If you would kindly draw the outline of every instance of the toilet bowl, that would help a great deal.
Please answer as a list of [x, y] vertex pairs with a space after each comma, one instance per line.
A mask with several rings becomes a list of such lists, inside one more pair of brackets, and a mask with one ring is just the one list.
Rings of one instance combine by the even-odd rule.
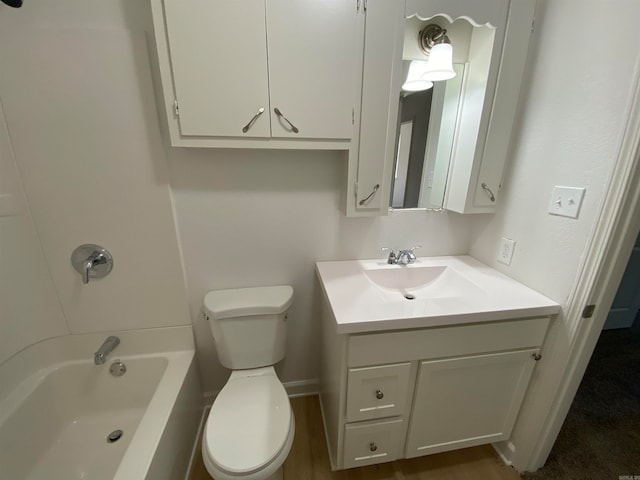
[[282, 466], [292, 446], [295, 429], [295, 420], [287, 394], [274, 369], [273, 365], [284, 357], [284, 346], [285, 324], [293, 296], [293, 289], [287, 286], [227, 290], [210, 292], [205, 297], [204, 310], [216, 343], [216, 350], [221, 363], [232, 371], [228, 381], [215, 399], [204, 428], [202, 444], [202, 454], [204, 465], [214, 480], [282, 480]]
[[291, 448], [295, 430], [295, 421], [286, 392], [272, 366], [253, 370], [234, 371], [212, 406], [203, 434], [202, 453], [205, 466], [215, 480], [258, 480], [283, 478], [277, 475]]

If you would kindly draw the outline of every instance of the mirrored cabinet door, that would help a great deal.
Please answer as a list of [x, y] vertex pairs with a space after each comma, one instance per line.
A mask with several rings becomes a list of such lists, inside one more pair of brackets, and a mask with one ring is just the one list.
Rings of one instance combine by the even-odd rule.
[[[445, 209], [463, 213], [489, 213], [495, 209], [508, 150], [528, 48], [536, 0], [406, 0], [404, 10], [370, 0], [366, 21], [359, 153], [357, 157], [357, 189], [355, 214], [385, 214], [389, 209], [410, 208]], [[441, 63], [443, 52], [447, 52], [448, 66]], [[375, 18], [378, 11], [384, 11], [384, 18]], [[369, 198], [376, 185], [380, 185], [379, 191]]]

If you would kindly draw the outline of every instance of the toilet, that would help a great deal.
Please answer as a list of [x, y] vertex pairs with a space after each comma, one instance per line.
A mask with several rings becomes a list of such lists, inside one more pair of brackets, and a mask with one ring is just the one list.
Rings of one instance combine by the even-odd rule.
[[284, 358], [287, 313], [293, 301], [293, 289], [290, 285], [213, 291], [206, 294], [204, 301], [204, 311], [214, 338], [218, 357], [223, 366], [232, 370], [229, 379], [214, 401], [203, 432], [202, 454], [205, 467], [214, 480], [281, 480], [283, 464], [291, 448], [295, 430], [295, 420], [287, 394], [272, 366]]

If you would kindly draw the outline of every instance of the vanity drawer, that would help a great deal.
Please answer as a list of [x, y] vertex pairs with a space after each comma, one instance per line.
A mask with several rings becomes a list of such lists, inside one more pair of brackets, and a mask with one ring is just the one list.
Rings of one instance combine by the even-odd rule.
[[348, 376], [346, 417], [348, 421], [354, 421], [403, 415], [407, 401], [411, 368], [411, 363], [397, 364], [349, 369]]
[[343, 468], [350, 468], [391, 461], [400, 457], [402, 452], [404, 427], [404, 422], [400, 417], [381, 421], [369, 422], [363, 422], [345, 425]]

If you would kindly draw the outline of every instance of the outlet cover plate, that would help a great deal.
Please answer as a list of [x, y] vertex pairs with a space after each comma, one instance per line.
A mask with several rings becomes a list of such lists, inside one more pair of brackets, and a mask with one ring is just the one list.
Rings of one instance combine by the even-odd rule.
[[585, 193], [586, 189], [584, 188], [556, 186], [553, 191], [549, 205], [549, 213], [553, 215], [563, 216], [571, 218], [578, 218], [579, 213]]
[[498, 252], [497, 261], [506, 265], [510, 265], [513, 255], [515, 247], [516, 242], [513, 240], [508, 238], [502, 237], [500, 241], [499, 251]]

